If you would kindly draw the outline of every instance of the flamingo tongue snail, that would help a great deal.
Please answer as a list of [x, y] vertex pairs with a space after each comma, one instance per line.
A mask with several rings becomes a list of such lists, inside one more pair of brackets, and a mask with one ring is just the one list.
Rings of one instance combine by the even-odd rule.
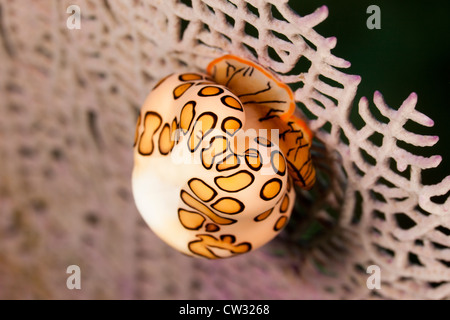
[[315, 180], [315, 173], [310, 154], [312, 134], [306, 125], [295, 113], [296, 108], [292, 91], [269, 71], [254, 63], [228, 54], [211, 62], [207, 68], [207, 74], [196, 73], [174, 74], [162, 79], [153, 89], [142, 106], [136, 129], [134, 148], [134, 166], [132, 178], [133, 193], [138, 210], [151, 229], [168, 244], [187, 255], [212, 259], [229, 257], [248, 252], [263, 245], [275, 237], [287, 223], [295, 202], [293, 183], [304, 189], [311, 188]]

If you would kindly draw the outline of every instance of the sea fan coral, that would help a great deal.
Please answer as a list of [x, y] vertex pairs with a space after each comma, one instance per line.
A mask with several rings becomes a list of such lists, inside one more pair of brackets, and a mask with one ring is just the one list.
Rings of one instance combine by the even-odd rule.
[[[435, 185], [422, 185], [422, 171], [439, 165], [440, 156], [427, 157], [416, 154], [409, 146], [433, 146], [438, 138], [409, 132], [404, 124], [411, 121], [423, 126], [433, 126], [433, 121], [416, 110], [417, 94], [411, 94], [398, 109], [389, 107], [379, 92], [375, 92], [372, 102], [365, 98], [354, 102], [361, 77], [342, 72], [350, 63], [330, 53], [338, 41], [334, 37], [324, 38], [314, 28], [328, 17], [328, 8], [321, 7], [309, 15], [301, 16], [290, 8], [287, 1], [239, 0], [130, 1], [126, 0], [100, 1], [95, 0], [22, 2], [0, 0], [0, 58], [3, 63], [0, 75], [0, 97], [4, 117], [0, 118], [0, 209], [1, 213], [0, 297], [7, 298], [213, 298], [366, 298], [376, 296], [383, 298], [450, 298], [450, 229], [448, 192], [450, 188], [450, 176]], [[273, 247], [219, 263], [192, 261], [161, 245], [144, 224], [136, 210], [130, 192], [131, 152], [136, 114], [149, 90], [161, 77], [174, 72], [203, 71], [212, 59], [228, 53], [255, 61], [274, 72], [295, 91], [295, 98], [316, 136], [313, 154], [318, 174], [317, 186], [310, 192], [299, 192], [301, 205], [285, 233]], [[85, 278], [81, 292], [67, 290], [65, 269], [72, 264], [79, 265]], [[67, 8], [75, 3], [81, 7], [83, 17], [80, 31], [66, 28]], [[381, 268], [381, 290], [367, 289], [367, 268], [373, 264]], [[304, 231], [318, 223], [326, 226], [324, 236], [303, 242]], [[356, 127], [349, 118], [354, 109], [365, 123]], [[278, 258], [269, 253], [276, 248], [288, 253]], [[373, 115], [373, 109], [385, 116], [383, 121]]]

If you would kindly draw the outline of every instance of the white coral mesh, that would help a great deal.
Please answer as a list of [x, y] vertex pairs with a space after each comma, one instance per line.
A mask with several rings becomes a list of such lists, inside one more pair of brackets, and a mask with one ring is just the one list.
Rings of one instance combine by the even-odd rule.
[[[2, 116], [0, 120], [0, 298], [273, 298], [364, 298], [376, 296], [384, 298], [450, 298], [449, 199], [442, 204], [434, 202], [433, 197], [446, 194], [450, 188], [449, 176], [436, 185], [421, 185], [422, 170], [438, 166], [441, 157], [424, 158], [413, 154], [399, 146], [398, 140], [417, 146], [432, 146], [438, 139], [409, 132], [403, 128], [408, 119], [428, 127], [433, 122], [415, 109], [417, 97], [412, 93], [398, 110], [388, 107], [378, 92], [374, 96], [375, 107], [390, 121], [382, 123], [370, 113], [367, 99], [359, 100], [359, 114], [366, 124], [359, 130], [349, 121], [349, 113], [361, 78], [341, 72], [349, 63], [330, 54], [337, 39], [321, 37], [313, 28], [327, 17], [326, 6], [303, 18], [289, 8], [286, 1], [238, 0], [229, 1], [85, 0], [27, 2], [0, 0], [0, 96]], [[175, 252], [154, 236], [137, 213], [130, 191], [133, 134], [137, 111], [154, 82], [166, 74], [188, 70], [204, 70], [210, 60], [226, 53], [253, 59], [278, 73], [282, 80], [295, 86], [295, 97], [304, 111], [309, 110], [310, 125], [316, 135], [317, 143], [314, 158], [321, 174], [315, 194], [304, 193], [301, 200], [313, 202], [308, 211], [309, 217], [329, 222], [332, 231], [311, 248], [301, 251], [301, 260], [295, 253], [277, 257], [271, 253], [277, 249], [295, 251], [280, 241], [248, 255], [218, 262], [190, 259]], [[82, 291], [71, 291], [66, 288], [66, 267], [72, 264], [80, 265], [82, 272]], [[66, 7], [74, 4], [82, 7], [82, 30], [66, 29]], [[366, 289], [366, 267], [373, 264], [381, 266], [382, 283], [380, 291]], [[311, 62], [307, 70], [293, 71], [299, 60]], [[285, 19], [273, 18], [274, 9]]]

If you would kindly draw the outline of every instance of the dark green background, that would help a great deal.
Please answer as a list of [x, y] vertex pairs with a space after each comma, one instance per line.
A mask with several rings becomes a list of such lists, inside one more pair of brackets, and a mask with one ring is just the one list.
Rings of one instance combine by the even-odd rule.
[[[417, 109], [434, 120], [436, 124], [431, 128], [425, 128], [418, 125], [408, 125], [407, 128], [419, 133], [440, 136], [440, 140], [435, 146], [423, 149], [413, 148], [414, 152], [427, 156], [438, 154], [443, 155], [443, 160], [439, 168], [427, 170], [423, 176], [423, 183], [437, 183], [450, 173], [450, 133], [450, 43], [449, 39], [450, 25], [450, 1], [376, 1], [354, 0], [313, 0], [309, 1], [291, 0], [288, 4], [301, 15], [309, 14], [322, 5], [327, 5], [329, 12], [328, 18], [314, 29], [324, 37], [336, 36], [338, 40], [337, 45], [331, 53], [352, 63], [351, 68], [342, 71], [363, 76], [355, 102], [365, 95], [372, 102], [374, 90], [379, 90], [383, 95], [388, 105], [397, 109], [412, 91], [418, 94]], [[381, 7], [381, 30], [368, 30], [366, 22], [370, 15], [365, 12], [371, 4]]]

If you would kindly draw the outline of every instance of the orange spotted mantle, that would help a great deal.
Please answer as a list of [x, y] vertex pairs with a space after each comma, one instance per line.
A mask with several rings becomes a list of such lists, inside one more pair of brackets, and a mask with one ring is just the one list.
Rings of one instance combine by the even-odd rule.
[[277, 80], [271, 72], [252, 62], [233, 56], [227, 55], [211, 62], [207, 69], [207, 74], [191, 73], [170, 75], [161, 80], [152, 90], [142, 107], [137, 123], [134, 145], [134, 166], [132, 180], [133, 193], [138, 210], [152, 230], [169, 245], [188, 255], [213, 259], [229, 257], [248, 252], [263, 245], [275, 237], [288, 222], [295, 200], [294, 184], [305, 189], [311, 188], [315, 180], [315, 173], [310, 154], [312, 135], [305, 123], [295, 115], [295, 100], [289, 87]]

